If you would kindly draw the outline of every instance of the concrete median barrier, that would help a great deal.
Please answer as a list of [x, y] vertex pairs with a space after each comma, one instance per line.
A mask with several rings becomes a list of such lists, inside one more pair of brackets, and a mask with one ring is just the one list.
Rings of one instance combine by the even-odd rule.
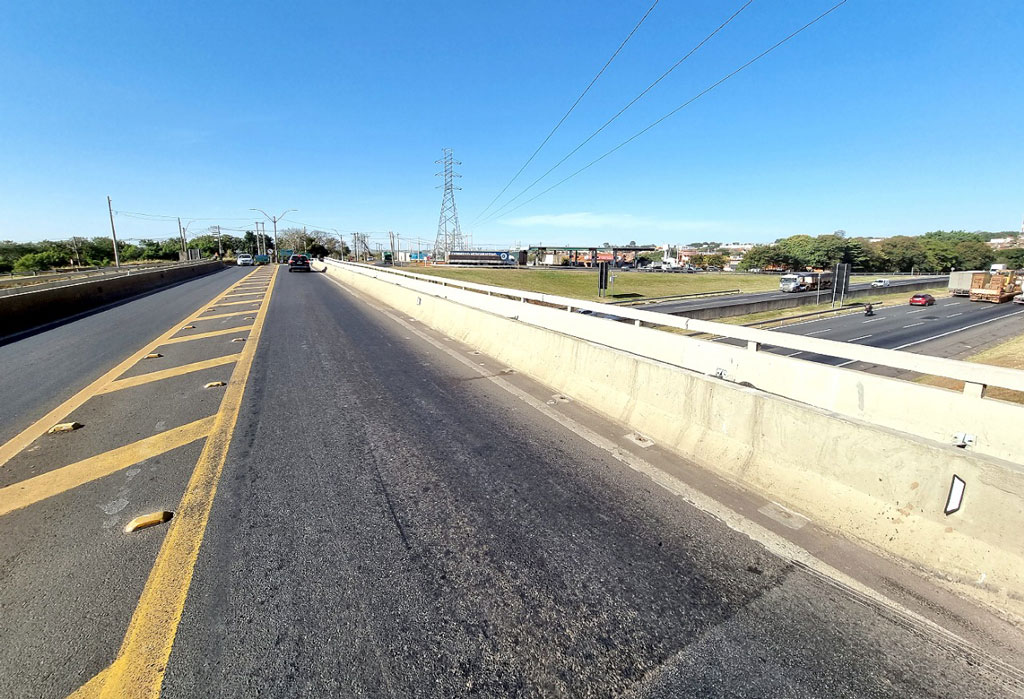
[[[957, 586], [962, 592], [1024, 617], [1024, 473], [1019, 428], [1024, 411], [1018, 406], [851, 371], [596, 318], [537, 304], [433, 284], [411, 289], [417, 280], [397, 284], [380, 273], [332, 263], [327, 272], [345, 283], [450, 336], [471, 345], [676, 452], [687, 459], [800, 512], [822, 526], [899, 557]], [[973, 412], [1007, 430], [1002, 442], [983, 453], [953, 446], [946, 433], [971, 422]], [[967, 482], [962, 507], [946, 515], [947, 502], [954, 476]], [[918, 411], [942, 423], [931, 428], [921, 420]]]
[[51, 288], [32, 290], [0, 297], [0, 339], [47, 324], [66, 319], [127, 298], [222, 269], [224, 265], [218, 261], [206, 261], [174, 267], [79, 282]]

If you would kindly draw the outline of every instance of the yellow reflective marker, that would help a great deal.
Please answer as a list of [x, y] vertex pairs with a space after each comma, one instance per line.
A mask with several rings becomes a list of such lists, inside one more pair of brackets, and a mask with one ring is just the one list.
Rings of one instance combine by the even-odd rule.
[[[0, 466], [4, 465], [15, 455], [24, 449], [41, 436], [54, 424], [67, 416], [91, 398], [99, 394], [104, 387], [116, 379], [179, 331], [180, 325], [188, 322], [194, 316], [211, 310], [215, 305], [217, 297], [172, 326], [168, 331], [130, 356], [86, 387], [39, 419], [0, 447]], [[228, 288], [229, 291], [252, 277], [256, 272], [255, 270]]]
[[54, 434], [73, 431], [85, 426], [73, 420], [72, 422], [60, 423], [50, 428], [47, 432], [49, 434]]
[[222, 381], [213, 381], [215, 382], [210, 382], [204, 385], [204, 388], [210, 388], [226, 386], [226, 382]]
[[[237, 420], [256, 349], [266, 318], [269, 303], [264, 303], [260, 309], [250, 335], [231, 377], [213, 428], [208, 437], [148, 579], [116, 660], [81, 689], [89, 692], [77, 695], [117, 698], [159, 697], [164, 674], [187, 597], [198, 554]], [[272, 275], [266, 300], [272, 295], [276, 277]]]
[[191, 329], [195, 329], [196, 326], [194, 325], [186, 325], [181, 328], [183, 330]]
[[163, 355], [159, 353], [150, 353], [146, 355], [145, 355], [144, 359], [152, 359], [159, 358], [163, 357]]
[[0, 516], [36, 503], [150, 458], [205, 437], [213, 427], [215, 416], [210, 416], [132, 443], [10, 485], [0, 489]]
[[171, 520], [173, 513], [168, 511], [160, 511], [139, 516], [131, 520], [124, 528], [124, 533], [129, 533], [160, 524]]

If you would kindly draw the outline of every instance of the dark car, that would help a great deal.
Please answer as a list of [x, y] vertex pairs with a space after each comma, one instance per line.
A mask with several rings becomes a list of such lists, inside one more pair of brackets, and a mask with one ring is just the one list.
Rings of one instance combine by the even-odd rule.
[[289, 257], [288, 262], [289, 272], [297, 271], [310, 271], [310, 262], [308, 256], [301, 254], [294, 254]]
[[909, 304], [915, 306], [931, 306], [935, 304], [935, 298], [929, 294], [916, 294], [910, 298]]

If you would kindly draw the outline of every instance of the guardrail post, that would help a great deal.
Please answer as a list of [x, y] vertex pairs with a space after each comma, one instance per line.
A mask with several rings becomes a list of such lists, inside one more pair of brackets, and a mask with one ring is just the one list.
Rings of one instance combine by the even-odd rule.
[[748, 351], [756, 352], [760, 350], [761, 345], [762, 344], [756, 341], [748, 340], [746, 346]]
[[983, 398], [987, 389], [987, 385], [985, 384], [969, 382], [965, 382], [963, 392], [965, 396], [979, 398]]
[[634, 326], [637, 327], [642, 327], [642, 321], [640, 320], [634, 320]]

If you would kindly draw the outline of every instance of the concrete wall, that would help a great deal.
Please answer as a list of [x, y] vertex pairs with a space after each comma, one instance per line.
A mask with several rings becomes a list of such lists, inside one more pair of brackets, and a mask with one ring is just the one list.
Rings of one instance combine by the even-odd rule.
[[[710, 320], [775, 310], [801, 307], [815, 304], [816, 292], [800, 292], [790, 294], [786, 297], [746, 303], [680, 311], [674, 314], [702, 320]], [[933, 280], [902, 284], [894, 287], [852, 290], [846, 293], [844, 301], [870, 296], [899, 294], [908, 298], [919, 290], [945, 285], [944, 281], [932, 279]], [[821, 298], [823, 305], [831, 302], [831, 289], [827, 294], [823, 292]], [[725, 299], [725, 303], [732, 299]]]
[[0, 337], [4, 337], [100, 307], [104, 305], [181, 281], [204, 275], [223, 268], [223, 262], [206, 261], [194, 264], [116, 277], [108, 277], [34, 291], [30, 290], [0, 298]]
[[[950, 446], [945, 441], [891, 426], [933, 403], [941, 404], [927, 414], [938, 416], [965, 395], [702, 341], [502, 298], [433, 285], [426, 289], [404, 288], [346, 266], [329, 265], [328, 273], [440, 331], [469, 344], [647, 436], [695, 462], [805, 514], [815, 522], [905, 558], [998, 603], [1024, 609], [1024, 471], [1020, 465]], [[962, 510], [948, 517], [942, 514], [953, 473], [967, 481], [967, 494]], [[847, 414], [777, 395], [773, 387], [795, 384], [811, 396], [824, 397]], [[1020, 457], [1020, 437], [1010, 435], [1015, 452]], [[717, 371], [726, 378], [705, 375]], [[1017, 425], [1024, 413], [1016, 410]]]

